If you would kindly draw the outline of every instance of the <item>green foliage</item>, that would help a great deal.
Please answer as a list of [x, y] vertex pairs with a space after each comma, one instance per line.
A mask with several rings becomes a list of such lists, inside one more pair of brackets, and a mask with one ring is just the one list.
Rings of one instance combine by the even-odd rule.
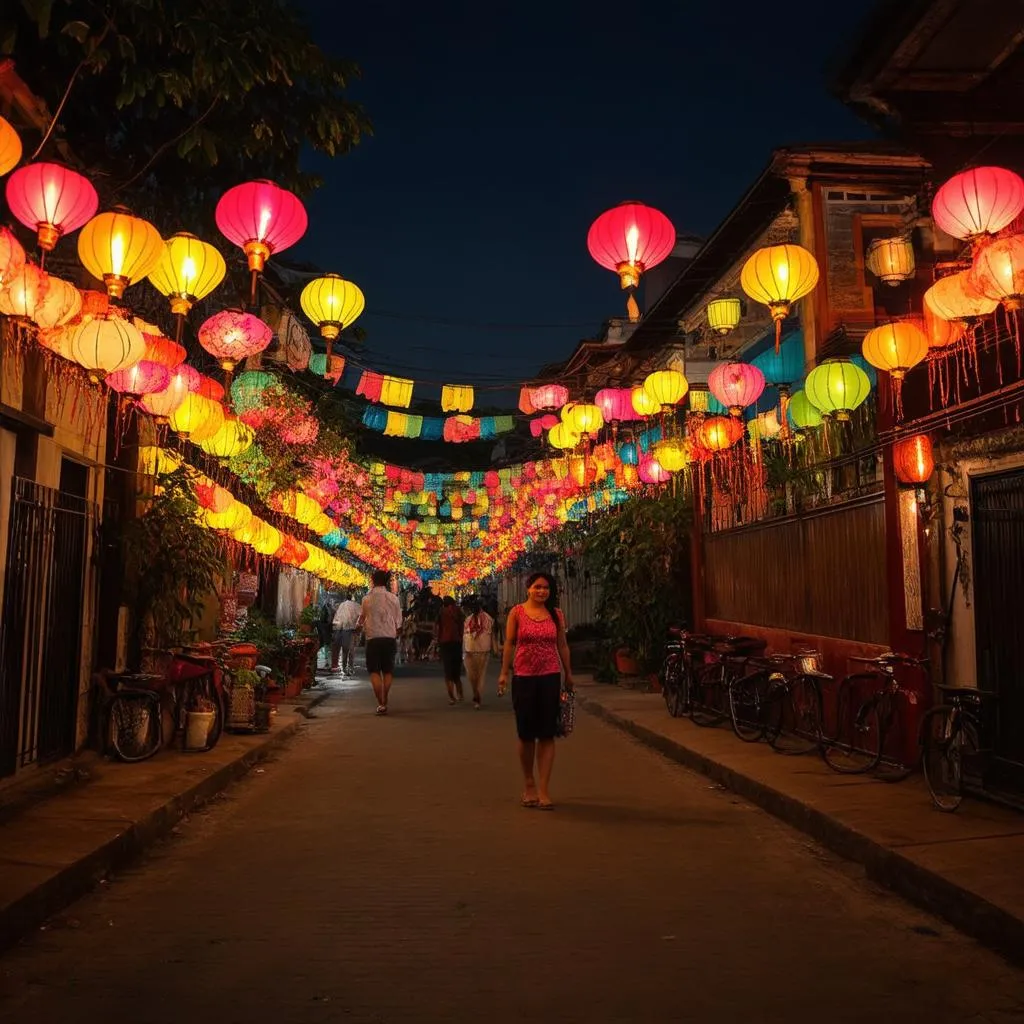
[[585, 559], [593, 578], [602, 588], [596, 617], [609, 631], [613, 647], [624, 646], [635, 653], [645, 672], [655, 671], [660, 663], [668, 627], [689, 620], [691, 599], [689, 532], [691, 525], [691, 509], [685, 492], [674, 494], [667, 489], [653, 497], [636, 497], [597, 520], [583, 542]]
[[144, 635], [150, 628], [154, 648], [164, 649], [181, 644], [194, 618], [201, 614], [205, 599], [215, 592], [223, 577], [225, 565], [221, 544], [216, 535], [196, 522], [197, 507], [185, 469], [156, 477], [159, 493], [149, 499], [145, 511], [123, 527], [122, 536], [125, 571], [125, 601], [132, 613], [129, 635], [129, 659], [131, 668], [139, 668]]
[[287, 638], [277, 625], [255, 608], [250, 608], [245, 621], [233, 636], [240, 643], [249, 643], [256, 647], [261, 658], [266, 660], [286, 656], [288, 649]]
[[11, 0], [0, 15], [0, 50], [15, 57], [19, 73], [54, 112], [72, 81], [56, 136], [63, 137], [92, 175], [105, 201], [126, 201], [140, 212], [172, 210], [180, 221], [183, 207], [202, 208], [227, 186], [264, 176], [298, 192], [309, 192], [319, 181], [299, 169], [300, 151], [306, 146], [331, 157], [347, 152], [371, 128], [363, 110], [345, 97], [346, 86], [359, 72], [354, 64], [328, 55], [316, 44], [300, 10], [289, 0], [174, 0], [110, 0], [102, 5], [89, 0]]

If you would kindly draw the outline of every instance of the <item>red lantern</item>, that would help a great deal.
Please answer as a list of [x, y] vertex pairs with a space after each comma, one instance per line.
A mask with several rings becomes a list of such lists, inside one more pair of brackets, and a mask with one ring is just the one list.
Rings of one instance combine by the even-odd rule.
[[972, 239], [987, 234], [994, 234], [1011, 223], [1024, 208], [1024, 180], [1014, 172], [998, 167], [985, 166], [971, 169], [954, 176], [939, 188], [932, 203], [932, 215], [937, 225], [948, 234], [959, 239]]
[[765, 378], [763, 372], [751, 363], [729, 362], [718, 365], [708, 376], [708, 387], [713, 396], [735, 416], [739, 416], [743, 408], [754, 404], [765, 390]]
[[143, 359], [130, 367], [108, 374], [105, 380], [108, 386], [116, 391], [137, 397], [162, 391], [167, 387], [170, 381], [170, 370], [159, 363]]
[[161, 334], [147, 333], [144, 329], [143, 333], [146, 343], [146, 352], [143, 358], [147, 361], [160, 364], [172, 371], [184, 362], [187, 354], [185, 348]]
[[52, 250], [61, 236], [78, 229], [93, 217], [98, 207], [98, 197], [95, 189], [85, 177], [59, 164], [42, 162], [27, 165], [14, 172], [7, 181], [6, 196], [9, 207], [16, 218], [27, 227], [37, 232], [38, 244], [45, 251]]
[[262, 351], [268, 346], [273, 335], [271, 328], [259, 318], [249, 313], [224, 310], [208, 318], [199, 328], [198, 339], [203, 348], [218, 359], [222, 368], [229, 372], [244, 358]]
[[220, 402], [224, 398], [225, 390], [223, 386], [217, 381], [207, 376], [200, 374], [194, 387], [189, 388], [196, 393], [215, 402]]
[[934, 470], [933, 448], [929, 436], [922, 434], [918, 434], [897, 442], [893, 445], [893, 463], [897, 478], [904, 484], [921, 486], [929, 480]]
[[235, 186], [223, 195], [217, 205], [215, 215], [218, 228], [227, 238], [245, 251], [250, 270], [255, 273], [262, 272], [267, 258], [295, 244], [307, 230], [308, 220], [303, 204], [296, 196], [269, 181], [259, 180]]
[[592, 258], [600, 265], [619, 274], [621, 288], [636, 288], [643, 272], [660, 263], [670, 255], [676, 243], [676, 232], [671, 222], [663, 213], [642, 203], [627, 201], [605, 212], [594, 221], [588, 232], [587, 245]]

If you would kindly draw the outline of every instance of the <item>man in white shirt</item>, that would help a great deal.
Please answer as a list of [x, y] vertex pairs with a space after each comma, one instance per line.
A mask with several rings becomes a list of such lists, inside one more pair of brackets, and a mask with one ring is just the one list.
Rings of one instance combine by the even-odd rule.
[[354, 674], [354, 646], [355, 634], [362, 608], [352, 597], [351, 593], [347, 593], [345, 600], [339, 606], [335, 613], [333, 620], [334, 633], [332, 643], [332, 671], [339, 671], [339, 653], [342, 657], [342, 676]]
[[366, 640], [366, 661], [374, 692], [378, 702], [376, 713], [384, 716], [387, 712], [389, 691], [391, 686], [397, 648], [397, 637], [402, 625], [402, 614], [398, 598], [387, 589], [391, 574], [386, 570], [376, 570], [372, 577], [373, 587], [363, 600], [358, 626], [365, 628]]

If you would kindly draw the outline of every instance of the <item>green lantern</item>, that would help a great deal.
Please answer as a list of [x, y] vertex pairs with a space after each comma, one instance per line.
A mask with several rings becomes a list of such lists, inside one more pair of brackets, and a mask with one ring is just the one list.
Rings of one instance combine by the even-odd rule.
[[822, 417], [820, 412], [810, 401], [805, 391], [799, 390], [792, 395], [788, 404], [788, 414], [793, 426], [799, 429], [805, 429], [820, 426], [822, 422]]
[[810, 402], [824, 415], [834, 415], [838, 421], [848, 420], [851, 412], [864, 402], [870, 392], [870, 382], [866, 373], [847, 359], [828, 359], [809, 373], [805, 385], [805, 392]]

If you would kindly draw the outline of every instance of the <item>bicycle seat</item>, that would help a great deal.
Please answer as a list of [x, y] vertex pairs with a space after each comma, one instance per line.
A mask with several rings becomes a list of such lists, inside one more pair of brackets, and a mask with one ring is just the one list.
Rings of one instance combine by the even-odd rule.
[[965, 697], [980, 700], [997, 696], [996, 691], [984, 690], [974, 687], [955, 685], [937, 684], [937, 688], [946, 696], [952, 698]]

